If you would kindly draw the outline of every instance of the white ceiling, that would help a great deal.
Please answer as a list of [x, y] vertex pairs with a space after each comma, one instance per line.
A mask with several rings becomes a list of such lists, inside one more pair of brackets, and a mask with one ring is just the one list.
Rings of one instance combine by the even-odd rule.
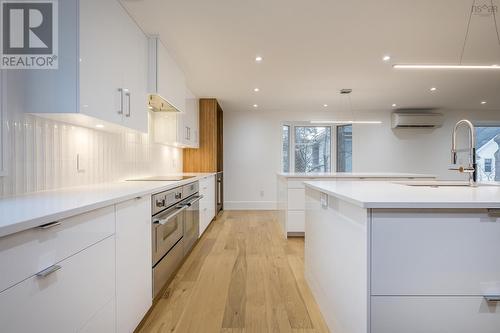
[[[185, 73], [191, 90], [199, 97], [218, 97], [225, 111], [250, 110], [255, 102], [262, 111], [285, 110], [301, 111], [326, 110], [334, 111], [346, 107], [346, 100], [337, 93], [342, 88], [352, 88], [351, 100], [354, 110], [391, 109], [393, 102], [402, 108], [486, 109], [490, 112], [500, 112], [500, 71], [405, 71], [392, 69], [391, 63], [435, 63], [456, 64], [459, 60], [472, 1], [467, 0], [256, 0], [121, 0], [146, 33], [159, 35]], [[500, 51], [492, 18], [474, 15], [470, 27], [470, 36], [464, 56], [464, 64], [500, 64]], [[260, 65], [254, 62], [255, 55], [261, 55], [265, 58]], [[390, 54], [392, 58], [389, 64], [382, 62], [384, 54]], [[437, 92], [431, 93], [429, 87], [438, 87]], [[478, 5], [491, 0], [477, 0]], [[488, 100], [487, 105], [479, 105], [482, 100]], [[261, 88], [259, 93], [253, 92], [254, 87]], [[500, 6], [500, 0], [494, 0], [495, 4]]]

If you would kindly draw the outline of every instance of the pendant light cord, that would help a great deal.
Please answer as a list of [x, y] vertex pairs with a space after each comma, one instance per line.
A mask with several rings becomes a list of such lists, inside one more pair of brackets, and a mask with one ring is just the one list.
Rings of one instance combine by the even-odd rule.
[[459, 64], [462, 65], [462, 62], [466, 46], [469, 35], [471, 22], [472, 17], [474, 8], [475, 6], [476, 0], [473, 0], [470, 9], [470, 11], [467, 26], [465, 38], [463, 44], [461, 53], [460, 58]]
[[493, 12], [493, 19], [495, 27], [497, 38], [497, 40], [500, 47], [500, 33], [499, 33], [497, 21], [496, 16], [496, 12], [495, 8], [493, 4], [493, 0], [490, 0], [491, 5], [491, 9]]
[[[471, 9], [469, 15], [466, 32], [465, 38], [463, 44], [461, 53], [460, 58], [460, 63], [458, 64], [462, 65], [463, 59], [464, 54], [470, 31], [470, 28], [472, 17], [476, 2], [476, 0], [472, 1]], [[494, 5], [493, 0], [490, 0], [493, 21], [497, 38], [498, 44], [500, 47], [500, 35], [497, 22], [495, 6]]]

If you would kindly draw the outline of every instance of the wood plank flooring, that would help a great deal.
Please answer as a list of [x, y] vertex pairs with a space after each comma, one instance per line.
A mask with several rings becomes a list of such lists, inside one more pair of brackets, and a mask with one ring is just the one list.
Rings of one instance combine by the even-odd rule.
[[139, 332], [150, 332], [209, 333], [213, 332], [230, 333], [300, 332], [305, 333], [329, 332], [304, 278], [303, 238], [283, 239], [275, 212], [259, 211], [227, 211], [216, 219], [202, 237], [160, 299], [149, 314]]

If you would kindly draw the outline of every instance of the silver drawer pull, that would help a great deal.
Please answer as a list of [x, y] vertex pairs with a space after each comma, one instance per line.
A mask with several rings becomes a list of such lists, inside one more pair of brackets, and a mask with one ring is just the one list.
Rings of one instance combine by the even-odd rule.
[[60, 221], [57, 221], [49, 223], [39, 226], [38, 228], [41, 229], [47, 229], [57, 226], [61, 225], [61, 222]]
[[488, 302], [500, 302], [500, 295], [495, 295], [497, 296], [484, 296], [485, 300]]
[[53, 273], [61, 269], [61, 266], [57, 265], [53, 265], [49, 267], [36, 274], [37, 277], [44, 278]]

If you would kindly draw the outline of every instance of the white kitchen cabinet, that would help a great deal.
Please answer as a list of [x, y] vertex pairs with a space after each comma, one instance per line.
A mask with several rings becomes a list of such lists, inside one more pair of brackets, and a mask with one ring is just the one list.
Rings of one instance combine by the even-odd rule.
[[378, 297], [371, 297], [371, 333], [452, 333], [498, 333], [500, 329], [500, 303], [488, 302], [482, 297], [463, 297], [458, 296], [448, 297], [434, 297], [424, 296], [412, 297], [408, 296], [394, 297]]
[[154, 36], [149, 38], [149, 93], [152, 94], [158, 95], [174, 107], [181, 113], [185, 113], [186, 93], [186, 84], [184, 74], [172, 57], [166, 47], [158, 37]]
[[157, 143], [175, 146], [185, 148], [199, 148], [199, 127], [198, 123], [199, 111], [199, 104], [198, 100], [186, 87], [185, 77], [182, 71], [171, 56], [165, 46], [158, 37], [150, 37], [149, 42], [149, 93], [169, 106], [169, 112], [163, 111], [155, 112], [153, 117], [154, 123], [154, 138]]
[[499, 262], [498, 255], [500, 251], [500, 218], [489, 216], [486, 210], [437, 211], [427, 210], [396, 210], [376, 210], [372, 213], [371, 272], [372, 295], [460, 295], [477, 296], [491, 294], [500, 294], [500, 266], [495, 264]]
[[186, 112], [183, 116], [183, 122], [182, 126], [184, 133], [184, 142], [186, 146], [189, 146], [189, 148], [199, 148], [199, 101], [190, 91], [186, 91]]
[[206, 229], [214, 218], [215, 216], [216, 202], [215, 195], [216, 197], [215, 184], [215, 174], [199, 180], [199, 193], [204, 196], [200, 201], [200, 227], [199, 225], [200, 230], [199, 235], [201, 236]]
[[152, 262], [151, 241], [151, 196], [132, 200], [116, 205], [116, 291], [117, 333], [128, 333], [133, 332], [152, 305], [152, 271], [151, 266]]
[[114, 302], [115, 294], [115, 238], [111, 236], [102, 241], [55, 264], [59, 269], [45, 276], [33, 276], [0, 293], [0, 314], [1, 332], [27, 333], [38, 332], [62, 333], [83, 331], [104, 332], [113, 332], [115, 328]]
[[8, 71], [8, 80], [14, 82], [7, 90], [10, 95], [20, 94], [15, 90], [22, 86], [23, 98], [12, 98], [13, 102], [20, 99], [21, 107], [25, 112], [93, 128], [99, 125], [104, 125], [103, 130], [118, 131], [124, 127], [143, 132], [148, 132], [147, 92], [148, 76], [147, 66], [148, 62], [148, 46], [146, 37], [117, 0], [67, 0], [59, 2], [59, 69], [52, 70]]
[[0, 275], [0, 292], [22, 281], [72, 255], [114, 234], [115, 230], [115, 216], [114, 207], [107, 207], [58, 221], [0, 238], [0, 267], [5, 268]]

